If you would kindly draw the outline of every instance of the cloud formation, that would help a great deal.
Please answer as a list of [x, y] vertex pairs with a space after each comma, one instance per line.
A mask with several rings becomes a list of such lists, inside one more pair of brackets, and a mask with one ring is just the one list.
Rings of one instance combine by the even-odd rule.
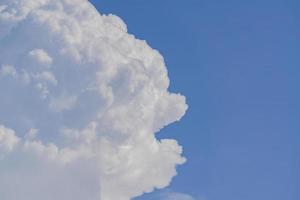
[[168, 192], [163, 194], [162, 193], [161, 198], [163, 200], [196, 200], [193, 197], [187, 194], [180, 193], [174, 192]]
[[102, 15], [86, 0], [0, 0], [0, 90], [1, 94], [0, 109], [0, 192], [2, 200], [22, 199], [27, 200], [128, 200], [157, 188], [165, 188], [176, 174], [176, 166], [186, 161], [182, 156], [182, 149], [174, 139], [156, 140], [155, 133], [170, 123], [180, 120], [187, 108], [184, 97], [178, 94], [168, 93], [169, 81], [163, 57], [155, 50], [148, 46], [145, 41], [139, 40], [127, 32], [126, 24], [116, 15]]

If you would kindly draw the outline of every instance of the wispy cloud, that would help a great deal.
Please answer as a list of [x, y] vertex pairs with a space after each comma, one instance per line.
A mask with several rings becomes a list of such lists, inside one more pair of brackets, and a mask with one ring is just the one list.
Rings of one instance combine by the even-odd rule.
[[190, 195], [182, 193], [172, 192], [168, 192], [164, 194], [163, 194], [161, 198], [161, 200], [196, 200], [195, 198]]

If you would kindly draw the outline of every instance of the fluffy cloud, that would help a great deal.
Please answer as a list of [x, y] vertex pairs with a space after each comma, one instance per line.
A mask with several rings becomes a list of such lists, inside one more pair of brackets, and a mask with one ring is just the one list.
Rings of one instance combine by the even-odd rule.
[[0, 155], [3, 155], [5, 153], [11, 152], [18, 143], [19, 142], [19, 138], [17, 137], [16, 136], [14, 131], [10, 129], [5, 128], [4, 126], [0, 126]]
[[102, 15], [86, 0], [0, 0], [0, 89], [1, 95], [0, 110], [0, 192], [2, 200], [22, 199], [27, 200], [72, 200], [128, 200], [157, 188], [165, 188], [176, 174], [176, 166], [186, 161], [182, 156], [182, 149], [174, 139], [156, 140], [155, 133], [168, 124], [180, 120], [187, 108], [184, 97], [178, 94], [168, 93], [169, 81], [163, 57], [146, 43], [127, 33], [126, 25], [119, 17], [112, 15]]

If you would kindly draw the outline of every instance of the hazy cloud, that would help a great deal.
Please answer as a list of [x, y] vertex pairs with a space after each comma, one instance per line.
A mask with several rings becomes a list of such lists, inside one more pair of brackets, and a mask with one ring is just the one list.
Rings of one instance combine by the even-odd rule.
[[170, 192], [171, 193], [167, 193], [163, 195], [162, 200], [196, 200], [193, 197], [187, 194], [180, 193]]

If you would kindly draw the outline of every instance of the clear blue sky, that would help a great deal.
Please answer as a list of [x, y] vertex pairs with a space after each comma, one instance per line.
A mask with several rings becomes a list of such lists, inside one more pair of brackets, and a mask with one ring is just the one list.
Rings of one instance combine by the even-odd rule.
[[[159, 137], [176, 138], [184, 147], [188, 163], [178, 168], [179, 174], [170, 185], [169, 190], [190, 194], [197, 200], [300, 200], [300, 100], [300, 0], [254, 0], [250, 1], [234, 0], [150, 0], [146, 1], [136, 0], [93, 0], [92, 3], [103, 13], [112, 13], [121, 16], [127, 24], [130, 32], [145, 40], [164, 55], [169, 71], [172, 91], [179, 92], [187, 96], [190, 110], [182, 121], [163, 130]], [[136, 198], [140, 200], [155, 199], [155, 193]]]

